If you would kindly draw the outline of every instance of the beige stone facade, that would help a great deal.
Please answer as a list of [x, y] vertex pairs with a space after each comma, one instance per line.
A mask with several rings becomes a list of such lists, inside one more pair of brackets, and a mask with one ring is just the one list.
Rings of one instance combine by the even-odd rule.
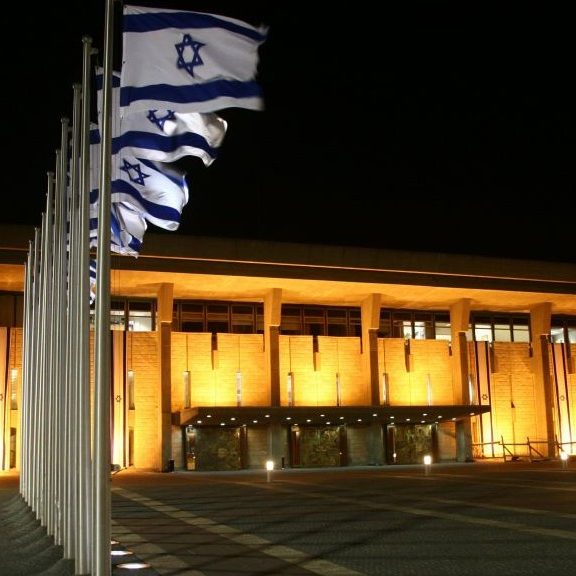
[[[386, 251], [204, 239], [175, 241], [169, 236], [151, 238], [140, 259], [112, 258], [111, 291], [115, 297], [153, 298], [157, 305], [156, 330], [148, 332], [112, 331], [112, 462], [122, 465], [162, 471], [172, 465], [183, 470], [261, 468], [269, 458], [278, 466], [364, 466], [420, 462], [423, 454], [431, 453], [436, 461], [462, 461], [475, 458], [556, 458], [561, 449], [576, 455], [576, 342], [553, 343], [549, 337], [553, 316], [576, 318], [576, 265], [501, 261], [494, 259], [391, 253]], [[24, 293], [23, 230], [16, 235], [0, 237], [0, 372], [3, 376], [2, 402], [2, 468], [19, 467], [23, 331], [17, 295]], [[263, 334], [177, 332], [171, 327], [173, 301], [198, 299], [237, 302], [262, 302], [264, 309]], [[284, 303], [304, 305], [359, 306], [362, 322], [361, 336], [282, 335], [280, 328], [281, 310]], [[452, 333], [451, 340], [382, 338], [375, 333], [380, 307], [448, 311]], [[467, 335], [470, 313], [475, 310], [530, 314], [532, 342], [471, 341]]]

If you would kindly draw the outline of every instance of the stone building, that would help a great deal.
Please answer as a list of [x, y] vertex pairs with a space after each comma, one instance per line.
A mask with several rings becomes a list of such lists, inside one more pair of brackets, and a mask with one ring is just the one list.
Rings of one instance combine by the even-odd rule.
[[[185, 236], [148, 233], [140, 257], [111, 256], [112, 463], [146, 469], [223, 470], [263, 467], [271, 459], [276, 467], [375, 466], [422, 462], [424, 454], [436, 461], [466, 461], [483, 458], [557, 458], [561, 451], [576, 455], [576, 268], [575, 264], [346, 247]], [[3, 439], [0, 456], [1, 469], [19, 467], [25, 264], [33, 231], [28, 227], [0, 226], [0, 371], [2, 378], [0, 421]]]

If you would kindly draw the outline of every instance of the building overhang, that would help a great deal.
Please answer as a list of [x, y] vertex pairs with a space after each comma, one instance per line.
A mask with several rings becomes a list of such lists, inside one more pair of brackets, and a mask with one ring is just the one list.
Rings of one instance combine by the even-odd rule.
[[348, 406], [344, 407], [328, 406], [267, 407], [259, 406], [224, 406], [192, 407], [173, 413], [172, 424], [182, 426], [206, 427], [219, 426], [252, 426], [276, 424], [307, 426], [320, 425], [358, 425], [376, 423], [389, 425], [414, 424], [429, 424], [465, 420], [490, 411], [490, 405], [403, 406], [383, 406]]

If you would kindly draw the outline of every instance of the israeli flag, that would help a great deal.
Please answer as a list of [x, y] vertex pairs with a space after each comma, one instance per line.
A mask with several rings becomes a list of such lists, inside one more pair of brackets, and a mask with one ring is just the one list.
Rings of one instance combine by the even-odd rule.
[[184, 173], [180, 170], [163, 163], [126, 156], [121, 154], [113, 156], [111, 192], [111, 202], [126, 202], [147, 221], [161, 228], [173, 231], [178, 229], [180, 222], [182, 210], [188, 201], [188, 188]]
[[[185, 172], [168, 163], [132, 156], [122, 147], [112, 154], [111, 163], [111, 203], [123, 202], [128, 205], [148, 222], [164, 229], [173, 231], [179, 228], [182, 210], [188, 201], [188, 189]], [[121, 123], [119, 115], [115, 113], [115, 100], [118, 96], [118, 90], [113, 88], [115, 83], [113, 78], [112, 105], [112, 143], [121, 132]], [[98, 119], [102, 118], [102, 89], [97, 91], [97, 105]]]
[[173, 162], [185, 156], [192, 156], [200, 158], [205, 166], [209, 166], [216, 158], [227, 128], [227, 122], [214, 113], [179, 113], [172, 110], [149, 110], [145, 112], [138, 112], [126, 115], [120, 119], [120, 134], [112, 140], [112, 154], [122, 152], [128, 155], [150, 160], [165, 162]]
[[[137, 257], [141, 250], [144, 234], [147, 228], [147, 224], [143, 216], [129, 205], [121, 202], [111, 202], [111, 252]], [[89, 211], [89, 236], [90, 247], [97, 247], [98, 237], [99, 197], [100, 151], [100, 138], [99, 131], [96, 125], [92, 125], [90, 132], [90, 188]]]
[[[183, 113], [167, 109], [154, 109], [127, 114], [121, 117], [119, 104], [120, 94], [120, 73], [114, 71], [112, 81], [112, 119], [113, 125], [112, 154], [121, 152], [134, 157], [163, 162], [174, 162], [185, 156], [192, 156], [200, 158], [206, 167], [216, 159], [227, 129], [227, 122], [214, 113], [199, 113], [195, 112]], [[96, 83], [99, 115], [102, 108], [101, 100], [103, 77], [103, 69], [99, 67], [96, 71]]]
[[211, 112], [230, 107], [259, 110], [263, 108], [262, 90], [256, 79], [259, 60], [258, 50], [266, 38], [268, 30], [266, 26], [255, 27], [236, 19], [204, 13], [125, 5], [123, 11], [123, 48], [120, 102], [122, 114], [158, 109], [169, 109], [178, 112]]

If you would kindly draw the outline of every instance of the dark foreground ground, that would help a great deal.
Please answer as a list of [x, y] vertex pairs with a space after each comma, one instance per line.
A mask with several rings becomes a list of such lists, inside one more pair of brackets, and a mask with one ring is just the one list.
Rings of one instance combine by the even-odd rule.
[[[427, 471], [421, 466], [399, 466], [302, 470], [250, 471], [227, 473], [175, 472], [162, 474], [125, 469], [112, 476], [112, 535], [118, 546], [151, 565], [147, 569], [128, 572], [113, 565], [111, 574], [189, 576], [542, 576], [576, 574], [576, 462], [572, 459], [564, 468], [559, 461], [527, 462], [480, 462], [433, 466]], [[62, 560], [62, 551], [38, 522], [19, 494], [18, 475], [0, 472], [0, 576], [73, 576], [73, 560]]]

